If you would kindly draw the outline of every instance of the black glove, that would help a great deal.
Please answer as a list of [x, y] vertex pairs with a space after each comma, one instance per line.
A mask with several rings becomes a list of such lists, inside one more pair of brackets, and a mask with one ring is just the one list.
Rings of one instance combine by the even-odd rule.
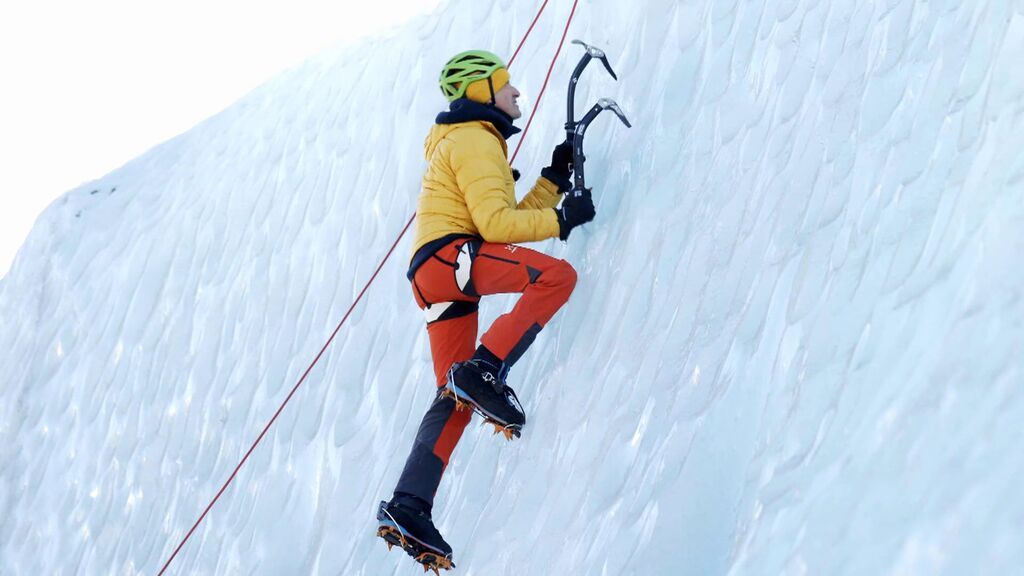
[[572, 143], [565, 141], [556, 146], [552, 152], [551, 165], [541, 170], [541, 175], [557, 185], [560, 191], [565, 192], [571, 188], [571, 184], [570, 180], [573, 169], [573, 156]]
[[564, 199], [560, 208], [556, 209], [560, 230], [559, 238], [564, 241], [567, 240], [572, 229], [584, 223], [592, 221], [596, 214], [595, 208], [593, 203], [590, 189], [586, 189], [581, 196], [575, 196], [569, 195]]

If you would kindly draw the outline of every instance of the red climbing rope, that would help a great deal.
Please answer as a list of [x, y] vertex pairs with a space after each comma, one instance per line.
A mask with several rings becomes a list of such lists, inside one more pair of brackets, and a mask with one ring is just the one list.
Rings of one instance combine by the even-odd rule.
[[514, 161], [517, 156], [532, 123], [535, 115], [539, 107], [539, 103], [545, 92], [558, 56], [563, 46], [579, 0], [574, 0], [573, 5], [560, 41], [557, 49], [550, 63], [547, 73], [537, 100], [537, 104], [533, 108], [523, 132], [510, 161]]
[[510, 67], [516, 58], [528, 37], [542, 14], [548, 3], [548, 0], [544, 0], [534, 19], [508, 62], [508, 66]]
[[390, 249], [332, 334], [273, 416], [226, 481], [178, 546], [158, 574], [163, 575], [172, 561], [203, 520], [209, 511], [232, 482], [241, 468], [258, 445], [296, 392], [323, 355], [379, 273], [396, 248], [399, 242], [412, 223], [411, 219]]
[[[204, 510], [198, 519], [178, 545], [161, 569], [157, 576], [162, 576], [175, 558], [215, 504], [233, 481], [242, 467], [269, 430], [283, 410], [324, 354], [393, 253], [415, 219], [414, 213], [389, 250], [320, 351], [295, 385], [252, 445], [235, 468], [230, 476]], [[553, 58], [539, 96], [512, 158], [514, 160], [533, 120], [534, 115], [546, 88], [556, 59], [560, 52], [579, 0], [575, 0], [565, 27], [560, 44]], [[509, 67], [519, 52], [547, 4], [549, 0], [545, 0], [509, 62]]]

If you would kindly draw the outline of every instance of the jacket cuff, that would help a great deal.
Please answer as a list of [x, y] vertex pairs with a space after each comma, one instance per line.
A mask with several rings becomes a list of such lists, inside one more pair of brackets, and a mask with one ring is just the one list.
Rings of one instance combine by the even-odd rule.
[[559, 171], [549, 166], [542, 169], [541, 172], [542, 177], [547, 179], [557, 186], [560, 193], [568, 192], [571, 188], [571, 182], [568, 174]]

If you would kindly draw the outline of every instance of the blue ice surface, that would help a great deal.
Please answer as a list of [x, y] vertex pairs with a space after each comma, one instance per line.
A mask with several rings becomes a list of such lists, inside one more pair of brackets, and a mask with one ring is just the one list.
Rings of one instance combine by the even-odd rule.
[[[599, 215], [564, 244], [551, 240], [532, 246], [571, 262], [580, 274], [577, 291], [510, 375], [530, 418], [522, 438], [510, 444], [473, 424], [462, 439], [438, 494], [435, 518], [466, 574], [1018, 574], [1024, 558], [1024, 499], [1020, 492], [1024, 316], [1024, 67], [1024, 9], [1019, 2], [696, 1], [631, 3], [596, 0], [581, 5], [569, 34], [605, 48], [621, 79], [616, 83], [595, 65], [580, 84], [578, 110], [604, 96], [616, 98], [634, 123], [631, 131], [603, 115], [587, 134], [588, 174]], [[421, 141], [442, 103], [434, 73], [449, 55], [474, 45], [510, 54], [535, 13], [534, 3], [454, 1], [410, 23], [387, 41], [325, 52], [256, 90], [222, 113], [53, 204], [41, 217], [0, 287], [0, 570], [4, 575], [157, 573], [313, 359], [414, 210], [423, 163]], [[417, 567], [375, 538], [374, 505], [390, 494], [434, 390], [427, 336], [404, 274], [409, 237], [171, 568], [181, 574], [402, 574]], [[515, 163], [530, 183], [563, 133], [563, 84], [581, 51], [567, 44], [543, 101], [538, 92], [570, 5], [553, 3], [512, 67], [513, 81], [539, 113]], [[514, 297], [493, 297], [481, 308], [484, 326], [509, 308]], [[394, 62], [394, 82], [373, 65]]]

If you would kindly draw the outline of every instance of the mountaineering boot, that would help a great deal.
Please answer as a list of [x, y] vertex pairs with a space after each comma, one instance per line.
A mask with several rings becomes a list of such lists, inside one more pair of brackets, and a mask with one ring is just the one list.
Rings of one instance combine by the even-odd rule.
[[377, 512], [378, 528], [377, 535], [387, 542], [389, 549], [395, 545], [399, 546], [423, 566], [425, 571], [430, 569], [439, 574], [439, 569], [450, 569], [455, 567], [452, 561], [452, 549], [444, 540], [433, 524], [428, 506], [421, 500], [415, 497], [403, 494], [397, 494], [388, 502], [381, 501]]
[[456, 362], [449, 371], [443, 395], [453, 398], [458, 405], [467, 404], [482, 415], [487, 422], [495, 425], [495, 433], [502, 432], [509, 441], [513, 437], [519, 437], [526, 420], [525, 413], [513, 390], [505, 384], [504, 377], [507, 372], [507, 367], [482, 346], [473, 358], [465, 362]]

